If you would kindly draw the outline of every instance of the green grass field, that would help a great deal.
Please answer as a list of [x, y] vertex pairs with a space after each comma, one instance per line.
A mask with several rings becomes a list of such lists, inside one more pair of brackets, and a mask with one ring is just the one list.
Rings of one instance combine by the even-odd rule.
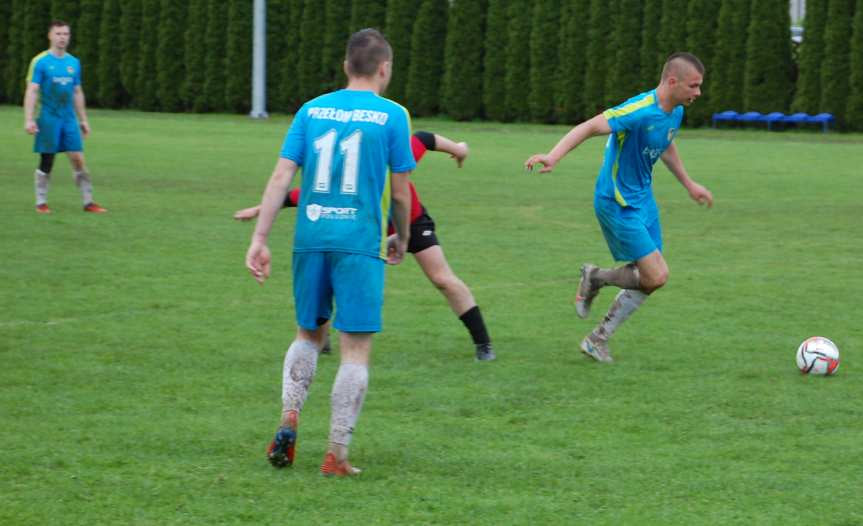
[[[290, 119], [279, 115], [261, 123], [241, 117], [90, 111], [94, 133], [85, 147], [98, 201], [111, 211], [103, 216], [84, 214], [65, 158], [57, 159], [49, 201], [56, 213], [44, 217], [33, 212], [33, 172], [36, 162], [19, 107], [0, 107], [0, 470], [0, 524], [712, 524], [863, 525], [863, 399], [860, 318], [863, 136], [789, 132], [684, 130], [677, 143], [691, 176], [715, 192], [714, 209], [698, 208], [659, 162], [654, 187], [661, 207], [670, 282], [620, 329], [611, 345], [617, 363], [606, 367], [583, 358], [576, 345], [605, 312], [614, 291], [603, 291], [588, 322], [576, 318], [571, 302], [581, 262], [612, 263], [592, 211], [592, 191], [604, 141], [593, 138], [548, 175], [527, 175], [520, 166], [529, 154], [550, 149], [566, 127], [416, 120], [414, 126], [468, 141], [473, 153], [461, 171], [446, 156], [429, 154], [413, 176], [454, 270], [471, 287], [484, 313], [499, 357], [495, 363], [475, 363], [469, 336], [412, 258], [388, 271], [384, 331], [376, 339], [370, 389], [352, 444], [352, 461], [366, 471], [356, 480], [328, 480], [318, 474], [329, 425], [329, 391], [339, 358], [322, 356], [302, 421], [296, 465], [277, 472], [263, 458], [278, 419], [282, 358], [294, 332], [290, 272], [294, 210], [283, 211], [271, 238], [275, 273], [263, 288], [250, 278], [242, 263], [253, 225], [231, 221], [232, 211], [258, 202]], [[835, 378], [804, 377], [795, 370], [794, 351], [803, 338], [818, 334], [835, 340], [844, 360]]]

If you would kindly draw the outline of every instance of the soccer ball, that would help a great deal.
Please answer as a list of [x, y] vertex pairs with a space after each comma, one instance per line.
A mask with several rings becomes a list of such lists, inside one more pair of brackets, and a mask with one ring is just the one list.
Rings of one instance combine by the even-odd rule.
[[840, 362], [840, 357], [838, 347], [830, 340], [826, 338], [818, 336], [814, 336], [809, 338], [802, 342], [797, 351], [796, 356], [797, 365], [801, 372], [805, 374], [822, 375], [832, 375], [838, 370]]

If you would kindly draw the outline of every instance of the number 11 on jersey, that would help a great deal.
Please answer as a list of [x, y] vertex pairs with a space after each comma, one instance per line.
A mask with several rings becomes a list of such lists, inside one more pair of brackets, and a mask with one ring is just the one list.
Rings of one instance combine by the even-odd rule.
[[[362, 134], [361, 130], [357, 130], [338, 143], [340, 150], [344, 157], [340, 193], [352, 195], [357, 193], [357, 187], [359, 167], [359, 157]], [[316, 139], [314, 145], [318, 158], [313, 188], [313, 192], [324, 193], [329, 193], [332, 174], [332, 162], [337, 134], [336, 130], [331, 130]]]

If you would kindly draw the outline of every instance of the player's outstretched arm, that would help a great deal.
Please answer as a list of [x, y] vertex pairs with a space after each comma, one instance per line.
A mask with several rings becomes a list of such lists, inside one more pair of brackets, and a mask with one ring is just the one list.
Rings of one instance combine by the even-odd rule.
[[544, 166], [539, 173], [546, 173], [551, 172], [558, 162], [568, 153], [590, 137], [610, 134], [612, 131], [608, 122], [604, 115], [600, 114], [587, 121], [581, 123], [569, 131], [555, 146], [551, 151], [546, 154], [536, 154], [530, 157], [525, 163], [525, 169], [532, 171], [537, 164]]
[[39, 131], [37, 123], [35, 121], [35, 108], [41, 86], [37, 83], [32, 82], [28, 84], [25, 94], [24, 101], [25, 125], [25, 131], [29, 134], [33, 135]]
[[[234, 213], [233, 218], [242, 221], [247, 221], [256, 218], [260, 212], [261, 205], [256, 206], [239, 210]], [[292, 207], [297, 207], [300, 193], [298, 187], [289, 192], [283, 204], [283, 208]]]
[[700, 204], [706, 204], [708, 208], [712, 207], [713, 201], [712, 193], [705, 187], [697, 183], [690, 178], [687, 173], [677, 150], [676, 145], [672, 142], [661, 156], [662, 161], [666, 166], [689, 193], [691, 198]]
[[461, 168], [469, 153], [469, 149], [466, 142], [460, 142], [458, 143], [444, 136], [438, 134], [434, 134], [435, 140], [435, 151], [447, 153], [456, 161], [459, 168]]
[[261, 284], [269, 277], [271, 257], [267, 244], [267, 239], [276, 216], [284, 201], [293, 178], [298, 168], [297, 164], [292, 160], [280, 158], [268, 183], [261, 202], [259, 217], [245, 260], [246, 266], [256, 281]]

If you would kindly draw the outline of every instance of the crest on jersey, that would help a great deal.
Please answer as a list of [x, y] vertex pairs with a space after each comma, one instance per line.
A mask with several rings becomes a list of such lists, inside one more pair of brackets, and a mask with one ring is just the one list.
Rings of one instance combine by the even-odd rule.
[[71, 66], [67, 66], [67, 72], [70, 74], [74, 74], [75, 71], [73, 67]]
[[306, 208], [306, 214], [308, 219], [313, 222], [317, 221], [320, 217], [322, 208], [321, 205], [315, 204], [309, 204]]

